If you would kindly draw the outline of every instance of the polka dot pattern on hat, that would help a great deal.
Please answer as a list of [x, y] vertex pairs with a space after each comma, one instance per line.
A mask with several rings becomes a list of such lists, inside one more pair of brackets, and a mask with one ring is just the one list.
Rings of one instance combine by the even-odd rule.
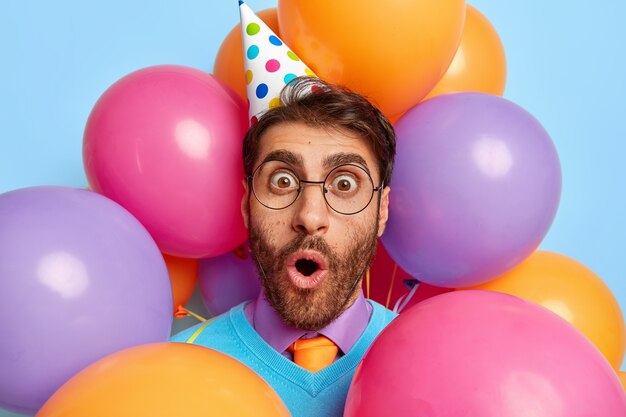
[[279, 97], [275, 97], [271, 99], [269, 103], [269, 109], [276, 108], [274, 107], [278, 107], [281, 105], [281, 101]]
[[265, 69], [269, 72], [275, 72], [279, 70], [280, 68], [280, 62], [275, 59], [271, 59], [266, 62]]
[[260, 31], [260, 25], [257, 23], [253, 23], [255, 22], [248, 24], [246, 28], [246, 32], [247, 34], [252, 36], [258, 34]]
[[248, 59], [252, 60], [256, 58], [259, 54], [260, 50], [258, 46], [256, 45], [251, 45], [247, 50], [247, 55]]
[[269, 38], [269, 40], [272, 45], [279, 46], [283, 45], [283, 43], [277, 36], [273, 35], [272, 34]]
[[284, 86], [288, 84], [297, 77], [306, 75], [315, 77], [315, 75], [283, 41], [244, 3], [240, 0], [240, 10], [243, 44], [245, 52], [244, 63], [247, 88], [247, 95], [250, 103], [249, 110], [249, 116], [252, 124], [261, 113], [281, 105], [279, 96]]
[[262, 83], [258, 85], [256, 89], [256, 93], [255, 93], [257, 98], [261, 99], [266, 97], [269, 91], [267, 84], [263, 83]]

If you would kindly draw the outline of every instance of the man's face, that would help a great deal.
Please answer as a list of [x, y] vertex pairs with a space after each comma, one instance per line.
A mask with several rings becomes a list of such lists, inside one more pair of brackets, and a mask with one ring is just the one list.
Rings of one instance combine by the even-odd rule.
[[[242, 213], [249, 232], [251, 246], [258, 263], [261, 280], [268, 301], [290, 326], [308, 330], [318, 330], [329, 324], [355, 300], [360, 290], [360, 279], [371, 261], [376, 249], [377, 238], [382, 234], [387, 219], [389, 187], [375, 193], [370, 203], [363, 211], [353, 215], [339, 214], [328, 207], [324, 198], [321, 184], [302, 184], [302, 190], [297, 200], [289, 206], [280, 210], [273, 210], [264, 206], [248, 191], [242, 202]], [[269, 128], [262, 136], [255, 168], [268, 159], [278, 159], [289, 164], [301, 180], [322, 181], [335, 166], [348, 162], [362, 167], [371, 175], [375, 187], [380, 186], [379, 166], [366, 140], [350, 132], [311, 127], [301, 123], [282, 123]], [[286, 181], [281, 173], [274, 181]]]

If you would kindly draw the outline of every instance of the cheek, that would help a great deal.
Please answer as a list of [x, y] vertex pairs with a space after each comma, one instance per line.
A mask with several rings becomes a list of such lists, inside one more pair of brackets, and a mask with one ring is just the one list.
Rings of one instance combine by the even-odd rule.
[[326, 237], [329, 244], [336, 249], [340, 249], [353, 246], [356, 239], [362, 239], [364, 235], [369, 235], [373, 233], [374, 217], [367, 212], [367, 215], [359, 216], [360, 215], [350, 216], [346, 216], [342, 219], [337, 219], [333, 228], [333, 224], [329, 229], [329, 232]]
[[349, 216], [350, 228], [361, 233], [369, 234], [374, 233], [378, 226], [378, 215], [379, 211], [377, 206], [378, 202], [377, 200], [373, 200], [370, 204], [364, 211], [353, 216]]
[[291, 231], [290, 223], [288, 221], [288, 216], [284, 213], [272, 212], [268, 214], [267, 209], [251, 208], [250, 221], [252, 226], [257, 232], [261, 234], [264, 240], [269, 244], [276, 247], [280, 247], [286, 242], [293, 238]]

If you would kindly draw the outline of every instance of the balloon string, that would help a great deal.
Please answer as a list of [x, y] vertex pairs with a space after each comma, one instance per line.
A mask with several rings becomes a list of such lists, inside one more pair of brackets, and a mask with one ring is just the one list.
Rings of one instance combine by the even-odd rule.
[[393, 309], [391, 310], [395, 313], [398, 313], [399, 307], [402, 302], [408, 294], [409, 293], [407, 293], [398, 298], [398, 299], [395, 304]]
[[401, 313], [408, 304], [413, 297], [417, 290], [420, 284], [418, 283], [412, 287], [410, 291], [402, 303], [399, 307], [397, 311], [398, 314]]
[[213, 318], [205, 321], [203, 325], [198, 328], [185, 342], [185, 343], [192, 344], [196, 339], [209, 324], [214, 321], [217, 317]]
[[181, 317], [190, 316], [196, 318], [197, 320], [201, 322], [205, 322], [207, 319], [185, 308], [186, 307], [179, 306], [177, 310], [177, 315], [179, 311], [185, 314]]
[[392, 291], [394, 286], [395, 279], [397, 274], [398, 265], [394, 263], [394, 269], [393, 267], [392, 275], [386, 301], [385, 307], [388, 308], [390, 303]]
[[370, 270], [369, 267], [366, 271], [366, 298], [370, 299]]

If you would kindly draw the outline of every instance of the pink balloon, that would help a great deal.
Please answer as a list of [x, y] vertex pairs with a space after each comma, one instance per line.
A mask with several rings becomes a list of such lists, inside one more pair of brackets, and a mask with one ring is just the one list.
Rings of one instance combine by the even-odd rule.
[[388, 326], [371, 347], [354, 379], [347, 398], [345, 417], [414, 416], [442, 417], [459, 416], [504, 417], [581, 417], [585, 416], [626, 417], [626, 396], [615, 373], [599, 351], [571, 325], [542, 307], [509, 295], [485, 291], [459, 291], [433, 297], [409, 309]]
[[243, 193], [242, 181], [244, 177], [241, 156], [242, 140], [247, 128], [246, 109], [243, 101], [210, 74], [191, 68], [179, 66], [156, 66], [139, 70], [124, 77], [112, 85], [100, 98], [92, 111], [85, 130], [83, 154], [86, 173], [92, 189], [114, 200], [130, 211], [148, 230], [162, 251], [175, 256], [194, 258], [216, 256], [233, 248], [247, 237], [240, 213], [240, 204]]
[[245, 250], [238, 250], [213, 258], [200, 260], [198, 283], [204, 305], [213, 316], [221, 314], [242, 302], [256, 298], [261, 290], [257, 270], [252, 255]]

